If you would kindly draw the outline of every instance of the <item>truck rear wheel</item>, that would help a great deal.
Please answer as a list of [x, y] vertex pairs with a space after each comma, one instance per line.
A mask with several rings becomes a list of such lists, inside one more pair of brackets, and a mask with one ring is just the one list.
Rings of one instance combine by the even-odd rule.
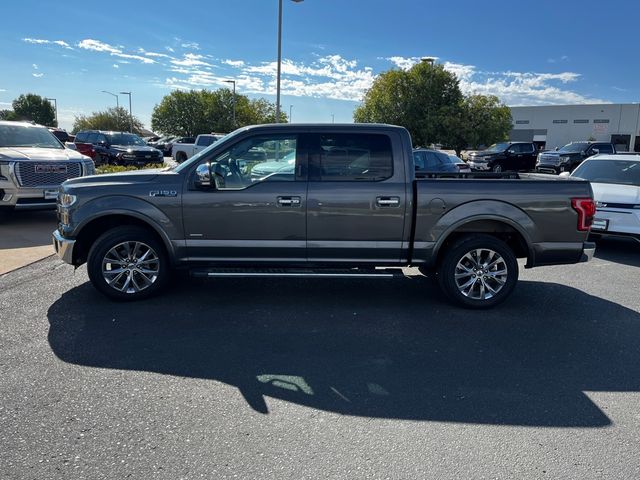
[[89, 277], [92, 283], [100, 292], [113, 299], [126, 301], [143, 299], [152, 296], [163, 288], [170, 276], [170, 268], [167, 255], [161, 242], [150, 232], [143, 228], [132, 226], [121, 226], [107, 231], [95, 241], [88, 254], [87, 266]]
[[186, 154], [183, 152], [178, 152], [176, 155], [176, 162], [179, 163], [181, 163], [188, 159], [187, 158]]
[[504, 301], [512, 292], [517, 282], [518, 276], [518, 265], [516, 256], [510, 247], [502, 241], [490, 235], [479, 234], [462, 237], [447, 249], [438, 268], [438, 282], [441, 289], [452, 301], [465, 307], [479, 309], [492, 307]]

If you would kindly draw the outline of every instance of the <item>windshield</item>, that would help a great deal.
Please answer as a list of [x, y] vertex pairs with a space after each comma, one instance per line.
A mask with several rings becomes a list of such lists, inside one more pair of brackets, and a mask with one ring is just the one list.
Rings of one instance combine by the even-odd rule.
[[501, 152], [506, 150], [510, 147], [508, 143], [497, 143], [499, 144], [494, 144], [485, 150], [485, 152]]
[[58, 149], [64, 149], [63, 145], [58, 140], [48, 129], [40, 127], [35, 127], [23, 125], [0, 125], [0, 147], [32, 147]]
[[147, 144], [138, 136], [134, 134], [120, 133], [118, 134], [106, 134], [109, 144], [114, 145], [120, 145], [143, 146]]
[[581, 178], [596, 183], [601, 183], [640, 186], [640, 161], [626, 160], [587, 160], [577, 167], [572, 176]]
[[571, 143], [566, 145], [562, 147], [558, 150], [559, 152], [570, 153], [580, 152], [586, 149], [588, 145], [589, 144], [576, 142], [575, 143]]

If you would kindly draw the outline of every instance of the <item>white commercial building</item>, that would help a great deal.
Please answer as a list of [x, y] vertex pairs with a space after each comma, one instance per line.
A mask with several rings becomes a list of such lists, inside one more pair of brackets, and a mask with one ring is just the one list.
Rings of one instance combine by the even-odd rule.
[[566, 105], [511, 107], [513, 122], [513, 128], [510, 135], [510, 141], [534, 141], [539, 148], [552, 149], [562, 146], [573, 141], [583, 141], [587, 140], [604, 141], [613, 143], [618, 151], [629, 151], [640, 152], [640, 104], [594, 104], [590, 105]]

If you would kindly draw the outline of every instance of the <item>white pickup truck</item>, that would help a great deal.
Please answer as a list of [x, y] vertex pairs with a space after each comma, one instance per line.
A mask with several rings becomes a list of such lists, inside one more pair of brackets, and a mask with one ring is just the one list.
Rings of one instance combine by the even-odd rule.
[[172, 147], [172, 157], [176, 162], [181, 163], [200, 151], [206, 148], [224, 136], [224, 134], [212, 133], [214, 134], [202, 134], [197, 136], [195, 143], [174, 143]]

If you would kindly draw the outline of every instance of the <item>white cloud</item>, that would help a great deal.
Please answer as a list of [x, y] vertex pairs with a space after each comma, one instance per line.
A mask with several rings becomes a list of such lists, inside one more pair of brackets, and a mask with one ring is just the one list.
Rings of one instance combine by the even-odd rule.
[[172, 48], [173, 47], [167, 46], [164, 48], [168, 51], [172, 53], [176, 51]]
[[230, 66], [240, 68], [238, 67], [243, 67], [245, 64], [246, 63], [242, 60], [234, 60], [226, 59], [221, 61], [223, 62], [222, 63]]
[[32, 73], [32, 76], [36, 78], [40, 78], [44, 76], [44, 74], [42, 73]]
[[196, 42], [185, 42], [181, 44], [181, 47], [188, 49], [200, 50], [200, 47], [198, 43]]
[[[590, 103], [601, 103], [605, 100], [580, 94], [568, 88], [568, 84], [579, 81], [581, 74], [573, 72], [549, 73], [504, 71], [493, 72], [480, 70], [476, 66], [446, 61], [442, 65], [448, 71], [455, 74], [459, 80], [461, 90], [467, 94], [497, 95], [504, 103], [511, 105], [579, 104]], [[421, 60], [417, 57], [387, 57], [386, 59], [398, 67], [406, 69], [411, 67]], [[569, 58], [563, 55], [559, 61], [564, 61]]]
[[23, 38], [22, 40], [27, 43], [34, 44], [38, 44], [42, 45], [53, 44], [60, 46], [66, 49], [70, 49], [73, 50], [73, 48], [66, 42], [61, 40], [57, 40], [53, 41], [44, 39], [26, 38]]
[[188, 53], [183, 56], [183, 58], [179, 60], [177, 59], [171, 60], [171, 63], [175, 65], [188, 67], [205, 66], [212, 66], [208, 63], [202, 59], [206, 58], [202, 55], [192, 53]]
[[150, 58], [137, 55], [124, 53], [122, 49], [100, 41], [92, 39], [84, 39], [77, 44], [78, 47], [86, 50], [109, 53], [112, 56], [129, 59], [136, 60], [146, 64], [152, 64], [157, 62]]
[[35, 64], [32, 64], [33, 69], [37, 70], [38, 69], [38, 65], [34, 63]]
[[117, 64], [113, 64], [112, 67], [116, 69], [119, 69], [119, 65], [116, 63]]

